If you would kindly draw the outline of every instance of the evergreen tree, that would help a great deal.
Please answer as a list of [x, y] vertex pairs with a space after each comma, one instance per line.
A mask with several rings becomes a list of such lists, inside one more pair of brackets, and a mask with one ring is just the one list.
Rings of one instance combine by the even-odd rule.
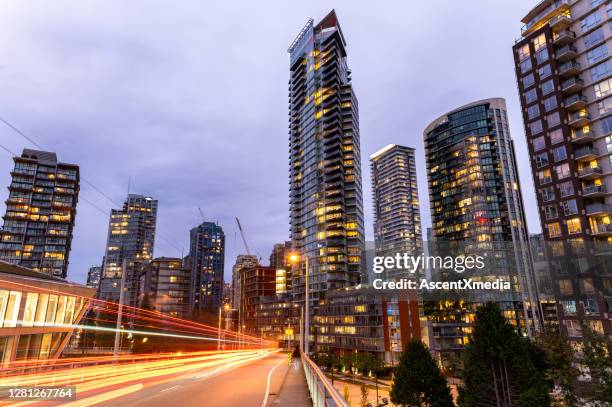
[[579, 370], [575, 367], [574, 362], [575, 355], [572, 348], [560, 332], [558, 325], [550, 323], [538, 337], [538, 344], [543, 351], [547, 362], [546, 378], [554, 384], [562, 400], [563, 406], [574, 407], [578, 405], [578, 398], [575, 387], [579, 374]]
[[589, 329], [585, 330], [585, 338], [583, 350], [583, 357], [582, 361], [587, 368], [591, 379], [588, 395], [589, 400], [598, 406], [608, 406], [612, 405], [612, 348], [611, 344], [604, 336]]
[[395, 370], [395, 375], [390, 394], [392, 402], [401, 406], [414, 407], [453, 407], [452, 398], [445, 379], [427, 347], [420, 340], [412, 340], [407, 345], [406, 349], [400, 356], [399, 364]]
[[515, 407], [550, 406], [549, 386], [544, 376], [546, 366], [543, 353], [535, 344], [518, 336], [512, 326], [508, 324], [497, 305], [490, 302], [478, 308], [471, 339], [465, 350], [462, 377], [464, 384], [459, 391], [459, 405], [463, 407], [482, 406]]

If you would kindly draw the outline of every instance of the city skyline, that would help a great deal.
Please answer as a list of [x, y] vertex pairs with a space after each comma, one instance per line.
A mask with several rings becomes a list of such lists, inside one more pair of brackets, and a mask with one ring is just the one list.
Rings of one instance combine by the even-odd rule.
[[[229, 86], [225, 97], [218, 88], [213, 94], [222, 101], [236, 103], [236, 92], [242, 85], [243, 98], [271, 102], [262, 110], [250, 103], [229, 109], [207, 97], [201, 99], [191, 91], [194, 84], [176, 83], [178, 92], [160, 86], [167, 99], [158, 99], [162, 94], [149, 90], [143, 95], [150, 100], [140, 99], [134, 92], [152, 81], [167, 78], [171, 83], [186, 72], [191, 79], [205, 79], [177, 64], [162, 67], [163, 72], [149, 72], [146, 64], [134, 67], [147, 74], [141, 81], [128, 71], [117, 94], [90, 88], [97, 84], [96, 68], [85, 78], [72, 71], [61, 73], [62, 59], [51, 59], [48, 78], [40, 91], [27, 88], [10, 97], [11, 92], [0, 97], [0, 104], [7, 107], [2, 115], [49, 150], [57, 152], [60, 160], [81, 165], [83, 175], [117, 201], [122, 201], [130, 175], [135, 192], [155, 196], [160, 200], [159, 234], [154, 256], [180, 256], [175, 246], [184, 247], [187, 255], [188, 230], [200, 222], [197, 208], [201, 206], [208, 220], [218, 220], [227, 233], [226, 272], [244, 248], [232, 222], [235, 215], [244, 222], [246, 237], [256, 254], [266, 259], [273, 243], [289, 238], [287, 215], [286, 174], [286, 47], [308, 15], [320, 19], [334, 6], [345, 30], [355, 86], [360, 102], [362, 155], [368, 156], [390, 142], [415, 147], [423, 228], [430, 226], [421, 131], [438, 112], [472, 100], [498, 96], [506, 98], [519, 161], [527, 159], [510, 46], [517, 33], [517, 22], [532, 5], [526, 1], [475, 27], [469, 21], [491, 6], [483, 2], [473, 8], [451, 4], [436, 17], [445, 25], [458, 20], [466, 38], [478, 37], [495, 26], [498, 34], [481, 39], [486, 43], [462, 48], [461, 54], [452, 46], [453, 39], [440, 36], [433, 27], [413, 23], [404, 37], [393, 32], [402, 28], [402, 21], [389, 16], [387, 8], [370, 15], [373, 30], [362, 30], [358, 7], [348, 7], [342, 2], [289, 9], [285, 5], [278, 6], [285, 19], [274, 19], [275, 25], [269, 23], [265, 14], [250, 27], [266, 38], [257, 42], [258, 51], [273, 57], [254, 62], [255, 73], [269, 75], [261, 87], [244, 83], [251, 75], [209, 71], [209, 64], [181, 48], [177, 52], [181, 63], [199, 62], [208, 74], [213, 73], [224, 82], [232, 78], [239, 84]], [[77, 69], [115, 64], [117, 69], [132, 61], [124, 51], [133, 51], [147, 63], [158, 61], [148, 58], [168, 57], [166, 49], [153, 47], [151, 34], [140, 32], [142, 21], [130, 32], [121, 31], [107, 40], [99, 35], [109, 32], [96, 25], [88, 32], [81, 25], [94, 17], [81, 9], [76, 27], [94, 47], [92, 51], [82, 50], [83, 43], [67, 44], [62, 56], [75, 53]], [[94, 208], [81, 201], [68, 279], [84, 282], [89, 267], [101, 262], [107, 225]], [[71, 97], [53, 106], [47, 118], [39, 105], [30, 107], [28, 97], [58, 97], [75, 84], [95, 93], [91, 103], [75, 110]], [[452, 83], [458, 67], [453, 63], [420, 71], [413, 58], [425, 58], [444, 41], [445, 59], [461, 57], [467, 67], [463, 83]], [[531, 233], [539, 231], [531, 178], [527, 168], [521, 168], [521, 179]], [[15, 64], [5, 57], [0, 74], [14, 76], [33, 51], [49, 52], [46, 47], [60, 44], [45, 42], [33, 49], [25, 47]], [[494, 50], [498, 58], [485, 58], [496, 62], [488, 79], [469, 72], [482, 49]], [[7, 128], [1, 128], [2, 144], [16, 152], [31, 145]], [[121, 96], [128, 96], [128, 115], [121, 117], [121, 106], [104, 106], [102, 114], [89, 111], [102, 101], [118, 102]], [[112, 204], [83, 184], [81, 195], [107, 211]], [[370, 200], [364, 199], [366, 238], [372, 240], [372, 213]], [[237, 22], [238, 45], [247, 52], [253, 44]], [[5, 185], [12, 161], [8, 155], [0, 161], [0, 181]], [[57, 34], [50, 37], [69, 40], [54, 17], [46, 28]], [[205, 108], [205, 114], [180, 110], [181, 102]], [[194, 25], [207, 16], [184, 16], [180, 7], [174, 12]], [[362, 164], [365, 195], [370, 196], [369, 170]], [[237, 125], [223, 116], [227, 109], [242, 115]], [[25, 38], [39, 34], [25, 23]], [[439, 11], [421, 4], [423, 14]], [[212, 24], [209, 33], [223, 33], [222, 29]], [[85, 120], [93, 114], [100, 128]], [[238, 56], [226, 51], [219, 58], [234, 58]], [[170, 38], [164, 45], [172, 45], [181, 38]], [[429, 36], [430, 40], [425, 47], [419, 39]], [[118, 128], [108, 127], [113, 120], [119, 121]], [[172, 18], [162, 19], [167, 30]], [[143, 149], [142, 142], [157, 142]], [[202, 82], [202, 90], [214, 83]], [[108, 165], [96, 162], [100, 155]], [[382, 56], [370, 58], [374, 50]], [[161, 119], [149, 115], [162, 112]], [[381, 25], [390, 18], [394, 24]], [[20, 21], [20, 8], [14, 21]], [[110, 28], [121, 26], [118, 20]], [[36, 21], [36, 14], [26, 18]], [[236, 143], [226, 143], [233, 136]], [[477, 87], [484, 79], [486, 86]], [[101, 78], [103, 83], [113, 78]]]

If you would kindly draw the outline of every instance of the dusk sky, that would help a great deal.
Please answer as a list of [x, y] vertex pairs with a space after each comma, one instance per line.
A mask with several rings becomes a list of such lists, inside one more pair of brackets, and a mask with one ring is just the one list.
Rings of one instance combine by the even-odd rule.
[[[348, 44], [349, 63], [359, 104], [366, 237], [372, 240], [372, 202], [369, 178], [369, 156], [389, 142], [416, 147], [423, 232], [430, 224], [422, 130], [440, 114], [469, 102], [490, 97], [503, 97], [507, 101], [512, 135], [515, 141], [530, 233], [540, 229], [519, 104], [511, 48], [521, 29], [520, 18], [537, 2], [533, 0], [506, 0], [370, 1], [149, 1], [36, 1], [4, 1], [0, 21], [0, 115], [64, 161], [79, 164], [82, 176], [118, 202], [124, 201], [130, 177], [132, 192], [150, 195], [159, 200], [158, 231], [154, 256], [180, 256], [182, 247], [187, 255], [189, 229], [202, 221], [197, 208], [201, 208], [207, 220], [218, 221], [226, 233], [225, 277], [228, 281], [236, 255], [245, 251], [233, 217], [239, 216], [251, 249], [267, 262], [273, 244], [289, 238], [288, 183], [288, 46], [310, 16], [317, 22], [335, 8]], [[79, 205], [67, 279], [84, 283], [89, 266], [102, 263], [109, 219], [81, 198]], [[4, 213], [13, 162], [10, 155], [0, 148], [0, 212]], [[23, 148], [36, 148], [0, 122], [0, 145], [20, 154]], [[80, 196], [107, 212], [114, 205], [82, 181]]]

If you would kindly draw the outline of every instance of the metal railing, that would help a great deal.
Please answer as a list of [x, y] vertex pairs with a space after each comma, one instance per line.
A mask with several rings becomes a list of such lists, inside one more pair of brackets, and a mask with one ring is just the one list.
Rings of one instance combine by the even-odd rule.
[[333, 386], [329, 380], [315, 363], [306, 355], [302, 351], [301, 355], [301, 359], [308, 387], [311, 397], [312, 403], [314, 407], [350, 407], [348, 403]]

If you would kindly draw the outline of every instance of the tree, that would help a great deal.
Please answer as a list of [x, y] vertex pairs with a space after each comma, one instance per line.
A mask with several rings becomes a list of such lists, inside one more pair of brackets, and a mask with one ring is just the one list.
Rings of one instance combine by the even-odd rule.
[[459, 403], [460, 407], [485, 406], [510, 406], [514, 407], [529, 406], [545, 407], [550, 405], [549, 391], [550, 387], [543, 374], [546, 369], [546, 365], [543, 352], [534, 343], [520, 337], [502, 315], [496, 303], [488, 302], [478, 308], [471, 338], [464, 352], [464, 359], [462, 377], [464, 384], [459, 390]]
[[445, 379], [427, 347], [420, 340], [412, 340], [407, 345], [406, 349], [400, 356], [399, 364], [396, 368], [390, 394], [393, 403], [409, 407], [453, 407], [452, 398]]
[[378, 404], [378, 379], [380, 372], [384, 366], [384, 364], [379, 358], [369, 353], [365, 353], [367, 354], [363, 354], [361, 360], [360, 360], [362, 372], [365, 375], [369, 373], [373, 374], [375, 378], [376, 386], [376, 399]]
[[574, 407], [578, 405], [578, 398], [575, 387], [580, 372], [574, 363], [575, 357], [573, 349], [561, 333], [557, 324], [551, 324], [546, 326], [544, 330], [537, 339], [537, 343], [543, 351], [547, 362], [546, 378], [551, 381], [558, 390], [564, 406], [570, 407]]
[[588, 397], [596, 406], [607, 406], [612, 405], [612, 347], [610, 342], [602, 335], [590, 329], [586, 329], [584, 337], [583, 358], [583, 363], [588, 369], [591, 380], [591, 385], [588, 393]]
[[350, 372], [348, 373], [353, 373], [353, 369], [355, 366], [356, 358], [354, 354], [345, 354], [340, 357], [340, 364], [346, 369], [344, 370]]
[[362, 384], [360, 388], [361, 392], [361, 407], [367, 407], [368, 401], [368, 397], [369, 391], [365, 384]]

